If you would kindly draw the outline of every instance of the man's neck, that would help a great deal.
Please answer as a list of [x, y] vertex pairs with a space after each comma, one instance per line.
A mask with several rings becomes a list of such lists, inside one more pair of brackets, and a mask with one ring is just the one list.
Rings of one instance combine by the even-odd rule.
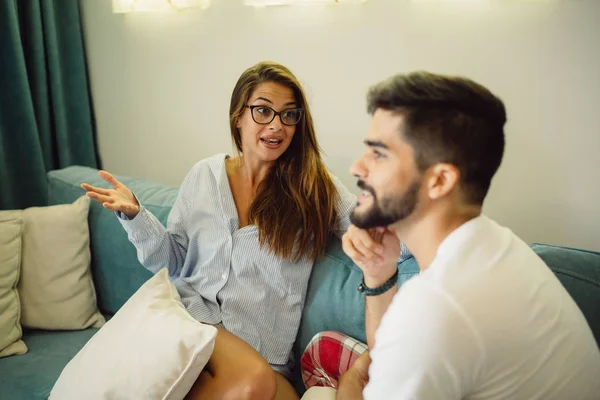
[[431, 265], [437, 254], [440, 245], [452, 232], [470, 220], [477, 217], [481, 214], [481, 208], [477, 207], [468, 207], [457, 213], [431, 212], [408, 226], [402, 226], [401, 222], [395, 229], [400, 240], [405, 244], [414, 256], [418, 264], [421, 271], [425, 270]]

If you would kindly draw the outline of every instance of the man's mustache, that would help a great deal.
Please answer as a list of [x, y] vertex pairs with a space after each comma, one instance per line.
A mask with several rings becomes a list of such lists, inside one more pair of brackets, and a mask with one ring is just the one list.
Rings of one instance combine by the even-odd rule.
[[375, 196], [375, 190], [364, 182], [363, 180], [359, 180], [357, 183], [357, 185], [361, 190], [369, 192], [374, 198]]

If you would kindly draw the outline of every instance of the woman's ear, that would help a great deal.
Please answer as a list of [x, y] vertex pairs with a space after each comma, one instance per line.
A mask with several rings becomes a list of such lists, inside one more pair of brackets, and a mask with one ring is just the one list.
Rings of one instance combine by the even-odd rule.
[[428, 195], [431, 200], [437, 200], [451, 193], [458, 184], [460, 176], [460, 172], [456, 166], [446, 163], [441, 163], [432, 167], [432, 168], [428, 182]]

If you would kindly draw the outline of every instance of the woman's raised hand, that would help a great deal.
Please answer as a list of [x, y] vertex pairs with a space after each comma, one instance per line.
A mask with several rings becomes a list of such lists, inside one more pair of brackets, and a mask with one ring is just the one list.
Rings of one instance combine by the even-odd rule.
[[113, 211], [120, 211], [126, 215], [129, 219], [133, 219], [139, 212], [140, 206], [132, 191], [120, 182], [112, 175], [106, 171], [99, 171], [99, 176], [106, 181], [112, 186], [112, 189], [106, 189], [95, 187], [85, 183], [81, 184], [81, 187], [86, 190], [88, 197], [101, 203], [103, 207]]

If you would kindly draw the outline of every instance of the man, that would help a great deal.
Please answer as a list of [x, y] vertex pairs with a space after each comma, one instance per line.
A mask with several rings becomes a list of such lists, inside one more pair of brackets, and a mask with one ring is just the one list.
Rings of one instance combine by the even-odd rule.
[[[352, 217], [353, 225], [343, 239], [344, 250], [363, 271], [366, 308], [366, 331], [369, 348], [340, 379], [337, 398], [379, 400], [404, 399], [600, 399], [600, 352], [584, 316], [551, 271], [529, 247], [513, 233], [482, 214], [482, 205], [503, 156], [506, 115], [503, 103], [486, 88], [467, 79], [423, 73], [394, 76], [374, 87], [368, 95], [368, 107], [373, 119], [365, 144], [367, 150], [350, 168], [363, 191]], [[421, 272], [398, 289], [396, 261], [399, 255], [399, 239], [403, 241], [419, 263]]]

